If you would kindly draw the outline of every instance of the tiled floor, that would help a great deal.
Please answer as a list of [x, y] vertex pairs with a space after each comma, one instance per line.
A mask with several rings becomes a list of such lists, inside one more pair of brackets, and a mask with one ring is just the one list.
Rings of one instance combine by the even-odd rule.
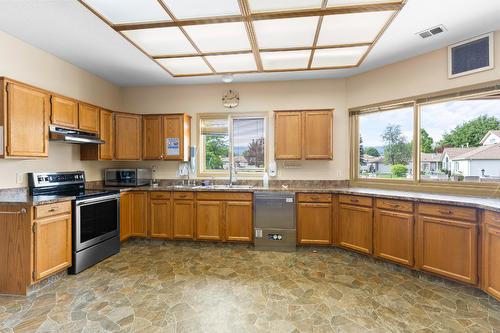
[[169, 243], [141, 241], [132, 241], [125, 244], [120, 254], [76, 276], [67, 276], [28, 297], [0, 297], [0, 332], [40, 331], [85, 332], [113, 331], [136, 332], [433, 332], [500, 332], [500, 304], [475, 289], [414, 273], [361, 256], [337, 249], [301, 249], [292, 254], [258, 252], [244, 246], [198, 243]]

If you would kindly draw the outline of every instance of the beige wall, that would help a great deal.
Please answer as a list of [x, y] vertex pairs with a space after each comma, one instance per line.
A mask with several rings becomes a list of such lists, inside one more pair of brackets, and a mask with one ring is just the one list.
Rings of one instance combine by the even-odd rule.
[[[224, 91], [230, 89], [238, 91], [240, 95], [240, 105], [230, 112], [236, 113], [259, 112], [267, 112], [269, 119], [268, 143], [270, 157], [274, 157], [273, 126], [273, 110], [288, 110], [330, 108], [334, 108], [334, 131], [333, 142], [334, 157], [332, 161], [302, 161], [299, 168], [285, 169], [282, 164], [278, 164], [278, 179], [347, 179], [347, 148], [348, 122], [345, 99], [346, 95], [346, 83], [344, 79], [329, 79], [323, 80], [288, 81], [257, 83], [203, 85], [193, 86], [175, 86], [132, 88], [124, 89], [123, 101], [124, 111], [144, 114], [151, 113], [187, 113], [193, 116], [193, 128], [192, 139], [196, 146], [197, 120], [196, 116], [200, 113], [227, 113], [228, 111], [222, 106], [221, 99]], [[177, 162], [158, 162], [152, 163], [142, 162], [135, 165], [148, 166], [159, 165], [159, 177], [174, 177], [178, 166]]]
[[[71, 97], [118, 111], [121, 107], [121, 89], [108, 82], [63, 61], [43, 51], [29, 45], [0, 31], [0, 76], [4, 76]], [[0, 160], [0, 188], [4, 188], [20, 186], [26, 186], [26, 175], [21, 183], [16, 183], [16, 174], [34, 171], [46, 171], [85, 170], [89, 180], [96, 180], [101, 179], [101, 169], [106, 167], [106, 163], [94, 162], [80, 162], [79, 157], [79, 146], [68, 145], [59, 143], [49, 143], [49, 158], [44, 160]]]

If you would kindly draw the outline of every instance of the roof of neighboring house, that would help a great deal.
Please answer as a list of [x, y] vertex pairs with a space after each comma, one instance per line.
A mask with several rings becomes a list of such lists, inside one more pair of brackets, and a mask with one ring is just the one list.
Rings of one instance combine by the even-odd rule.
[[457, 156], [461, 155], [469, 151], [476, 149], [477, 148], [471, 147], [457, 148], [453, 148], [447, 147], [449, 148], [444, 148], [442, 155], [443, 157], [447, 154], [450, 159], [454, 159]]
[[364, 158], [366, 162], [371, 163], [383, 163], [384, 161], [384, 157], [382, 156], [375, 157], [370, 155], [364, 154], [363, 158]]
[[441, 162], [442, 158], [442, 154], [438, 153], [421, 153], [421, 162]]
[[464, 153], [453, 158], [455, 160], [500, 160], [500, 143], [498, 144], [493, 144], [474, 148], [470, 151]]
[[498, 137], [500, 137], [500, 130], [491, 130], [487, 132], [485, 136], [484, 136], [480, 142], [480, 144], [483, 144], [490, 135], [492, 134]]

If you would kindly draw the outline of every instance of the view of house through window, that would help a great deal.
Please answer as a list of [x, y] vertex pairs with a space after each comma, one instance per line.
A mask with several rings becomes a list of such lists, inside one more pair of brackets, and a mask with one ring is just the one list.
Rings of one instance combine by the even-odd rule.
[[360, 146], [359, 170], [361, 178], [404, 179], [412, 179], [413, 171], [412, 150], [413, 144], [413, 107], [405, 107], [386, 111], [365, 114], [359, 115], [359, 140]]
[[203, 173], [228, 175], [230, 163], [234, 163], [236, 171], [250, 173], [265, 171], [265, 117], [247, 117], [221, 116], [219, 117], [209, 117], [200, 119], [200, 159], [201, 166], [200, 171]]
[[421, 129], [420, 133], [421, 167], [421, 179], [431, 181], [457, 181], [480, 182], [500, 182], [500, 96], [492, 96], [465, 100], [459, 100], [421, 106]]

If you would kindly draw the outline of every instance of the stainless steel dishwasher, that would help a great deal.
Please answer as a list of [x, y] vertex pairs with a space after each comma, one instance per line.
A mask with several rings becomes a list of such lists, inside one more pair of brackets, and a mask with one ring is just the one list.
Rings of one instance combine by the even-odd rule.
[[295, 208], [295, 194], [290, 192], [254, 192], [254, 227], [255, 249], [260, 250], [285, 251], [296, 251], [296, 231]]

